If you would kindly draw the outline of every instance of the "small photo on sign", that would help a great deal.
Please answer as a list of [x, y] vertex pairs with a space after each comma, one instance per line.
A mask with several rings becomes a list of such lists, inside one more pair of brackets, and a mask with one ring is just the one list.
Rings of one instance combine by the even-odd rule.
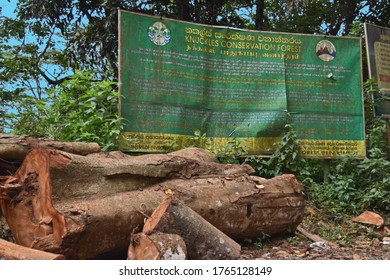
[[322, 60], [326, 62], [328, 62], [334, 59], [336, 55], [336, 49], [335, 47], [330, 41], [326, 40], [321, 40], [316, 46], [316, 53], [318, 57]]

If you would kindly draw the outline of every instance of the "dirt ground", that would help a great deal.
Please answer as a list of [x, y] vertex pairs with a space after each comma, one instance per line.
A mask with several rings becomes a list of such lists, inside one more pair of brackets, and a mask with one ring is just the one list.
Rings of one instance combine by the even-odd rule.
[[[242, 247], [241, 260], [253, 260], [257, 259], [264, 260], [390, 260], [390, 246], [389, 241], [390, 233], [384, 230], [390, 228], [388, 223], [380, 228], [374, 226], [361, 224], [352, 222], [348, 219], [337, 222], [331, 222], [323, 216], [307, 214], [300, 227], [311, 234], [323, 239], [325, 244], [316, 243], [298, 231], [290, 236], [278, 237], [274, 237], [264, 236], [255, 240], [244, 240], [240, 242]], [[3, 234], [2, 238], [6, 239], [9, 232], [3, 219], [0, 227], [0, 235]]]
[[241, 259], [284, 260], [390, 260], [390, 251], [389, 232], [387, 232], [389, 225], [387, 224], [379, 228], [375, 226], [356, 223], [352, 222], [348, 219], [336, 223], [327, 221], [325, 218], [319, 216], [307, 215], [300, 227], [306, 231], [323, 239], [324, 243], [316, 243], [298, 231], [293, 235], [288, 237], [264, 237], [260, 239], [243, 242]]

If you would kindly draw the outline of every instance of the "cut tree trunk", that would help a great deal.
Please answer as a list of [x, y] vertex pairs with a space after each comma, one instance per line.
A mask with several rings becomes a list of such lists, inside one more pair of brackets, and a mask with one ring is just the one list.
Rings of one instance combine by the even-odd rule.
[[268, 180], [248, 174], [254, 172], [251, 167], [244, 165], [227, 165], [210, 162], [211, 158], [206, 156], [206, 161], [201, 161], [182, 156], [178, 153], [149, 155], [134, 157], [119, 155], [108, 155], [80, 156], [52, 149], [34, 148], [26, 157], [22, 165], [14, 175], [0, 178], [0, 205], [3, 214], [17, 243], [24, 246], [64, 255], [69, 259], [88, 259], [123, 248], [128, 248], [128, 238], [132, 232], [141, 231], [144, 223], [145, 214], [149, 216], [160, 203], [166, 193], [170, 192], [214, 226], [233, 239], [256, 238], [263, 234], [276, 235], [293, 232], [303, 219], [304, 211], [304, 201], [301, 192], [302, 188], [293, 175], [283, 175]]
[[144, 225], [143, 232], [148, 233], [152, 233], [156, 231], [167, 233], [176, 234], [182, 237], [187, 245], [188, 253], [188, 258], [194, 260], [233, 260], [239, 258], [241, 249], [240, 245], [219, 230], [204, 219], [198, 214], [178, 200], [168, 195], [161, 204], [156, 209]]
[[0, 260], [63, 260], [66, 258], [62, 255], [60, 255], [46, 252], [25, 247], [0, 239]]
[[150, 234], [146, 234], [142, 232], [132, 235], [128, 252], [128, 259], [131, 260], [185, 260], [187, 257], [187, 249], [186, 244], [183, 239], [179, 235], [159, 232], [154, 232]]

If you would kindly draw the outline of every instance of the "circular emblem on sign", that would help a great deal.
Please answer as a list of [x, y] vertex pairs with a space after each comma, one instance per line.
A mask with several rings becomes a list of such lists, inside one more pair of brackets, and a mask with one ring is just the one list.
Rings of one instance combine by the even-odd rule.
[[334, 45], [330, 41], [326, 40], [321, 40], [316, 46], [316, 53], [318, 57], [322, 60], [326, 62], [328, 62], [334, 59], [336, 55], [336, 49]]
[[149, 39], [156, 45], [161, 46], [168, 44], [171, 38], [170, 31], [163, 22], [156, 22], [149, 26], [148, 35]]

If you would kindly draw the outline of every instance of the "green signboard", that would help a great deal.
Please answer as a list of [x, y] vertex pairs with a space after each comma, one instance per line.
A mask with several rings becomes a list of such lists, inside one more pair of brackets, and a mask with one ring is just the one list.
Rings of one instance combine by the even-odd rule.
[[267, 154], [273, 151], [287, 123], [291, 124], [297, 132], [302, 148], [302, 155], [308, 157], [332, 158], [346, 155], [365, 156], [362, 92], [360, 39], [252, 31], [195, 24], [121, 11], [119, 17], [120, 89], [121, 97], [120, 108], [123, 124], [120, 140], [120, 150], [139, 152], [167, 152], [172, 145], [181, 148], [189, 146], [195, 131], [200, 131], [208, 137], [208, 141], [203, 141], [207, 148], [218, 150], [234, 138], [247, 148], [249, 154]]

